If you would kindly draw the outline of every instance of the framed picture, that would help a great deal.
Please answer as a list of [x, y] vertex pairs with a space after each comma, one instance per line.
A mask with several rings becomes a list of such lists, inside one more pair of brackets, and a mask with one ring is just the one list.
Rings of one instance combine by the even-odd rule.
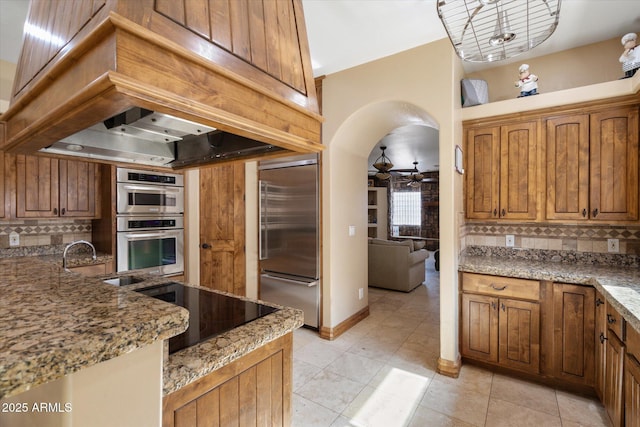
[[463, 174], [464, 174], [463, 161], [463, 153], [462, 148], [458, 145], [456, 145], [455, 150], [455, 168], [458, 173]]
[[368, 187], [373, 187], [374, 185], [374, 180], [372, 179], [368, 179], [367, 183]]

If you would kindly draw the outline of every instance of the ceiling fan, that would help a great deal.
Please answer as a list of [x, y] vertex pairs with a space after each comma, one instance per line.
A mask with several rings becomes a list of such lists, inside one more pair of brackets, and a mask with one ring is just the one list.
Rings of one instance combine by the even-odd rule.
[[400, 179], [408, 181], [407, 186], [415, 187], [419, 187], [424, 181], [425, 183], [432, 182], [438, 182], [438, 177], [429, 177], [425, 178], [425, 172], [420, 172], [417, 167], [418, 163], [417, 161], [413, 161], [414, 169], [397, 169], [393, 171], [399, 174], [405, 173], [409, 172], [409, 175], [401, 175]]

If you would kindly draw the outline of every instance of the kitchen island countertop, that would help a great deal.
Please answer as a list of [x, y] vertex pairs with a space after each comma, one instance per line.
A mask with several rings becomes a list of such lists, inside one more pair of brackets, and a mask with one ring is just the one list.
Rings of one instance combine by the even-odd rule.
[[525, 279], [544, 280], [562, 283], [590, 285], [595, 287], [635, 330], [640, 330], [640, 268], [631, 266], [618, 266], [596, 265], [542, 261], [491, 256], [461, 256], [459, 263], [459, 271]]
[[44, 257], [17, 257], [0, 259], [0, 337], [0, 398], [12, 396], [28, 390], [34, 387], [130, 352], [159, 340], [165, 340], [184, 331], [188, 325], [188, 313], [185, 309], [153, 299], [129, 290], [105, 284], [99, 278], [88, 278], [75, 273], [64, 272], [59, 263], [52, 263]]

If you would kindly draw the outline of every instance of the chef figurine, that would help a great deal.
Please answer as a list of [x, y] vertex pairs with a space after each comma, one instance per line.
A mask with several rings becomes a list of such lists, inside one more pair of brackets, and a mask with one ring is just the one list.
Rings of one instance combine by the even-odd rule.
[[624, 50], [619, 60], [622, 64], [622, 69], [625, 74], [624, 78], [632, 77], [640, 66], [640, 46], [636, 50], [637, 35], [634, 33], [628, 33], [623, 36], [621, 40]]
[[529, 73], [529, 64], [522, 64], [519, 68], [519, 73], [520, 79], [514, 83], [516, 87], [520, 88], [520, 94], [517, 98], [533, 95], [537, 95], [537, 90], [538, 86], [537, 84], [538, 78], [536, 75]]

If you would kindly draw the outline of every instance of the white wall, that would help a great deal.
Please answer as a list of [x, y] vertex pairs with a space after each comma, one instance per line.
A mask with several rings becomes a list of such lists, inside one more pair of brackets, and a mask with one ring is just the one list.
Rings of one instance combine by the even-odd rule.
[[[454, 172], [454, 146], [462, 143], [461, 135], [459, 79], [462, 75], [462, 68], [447, 38], [423, 46], [328, 76], [323, 80], [323, 114], [326, 120], [323, 129], [323, 141], [327, 148], [323, 154], [323, 327], [336, 327], [367, 305], [367, 299], [358, 300], [358, 287], [367, 288], [366, 192], [367, 158], [372, 148], [386, 133], [399, 126], [418, 123], [429, 124], [439, 129], [440, 139], [440, 174], [441, 358], [451, 361], [458, 361], [458, 303], [457, 267], [459, 247], [458, 231], [462, 215], [462, 177]], [[356, 225], [356, 236], [348, 237], [348, 225]]]

